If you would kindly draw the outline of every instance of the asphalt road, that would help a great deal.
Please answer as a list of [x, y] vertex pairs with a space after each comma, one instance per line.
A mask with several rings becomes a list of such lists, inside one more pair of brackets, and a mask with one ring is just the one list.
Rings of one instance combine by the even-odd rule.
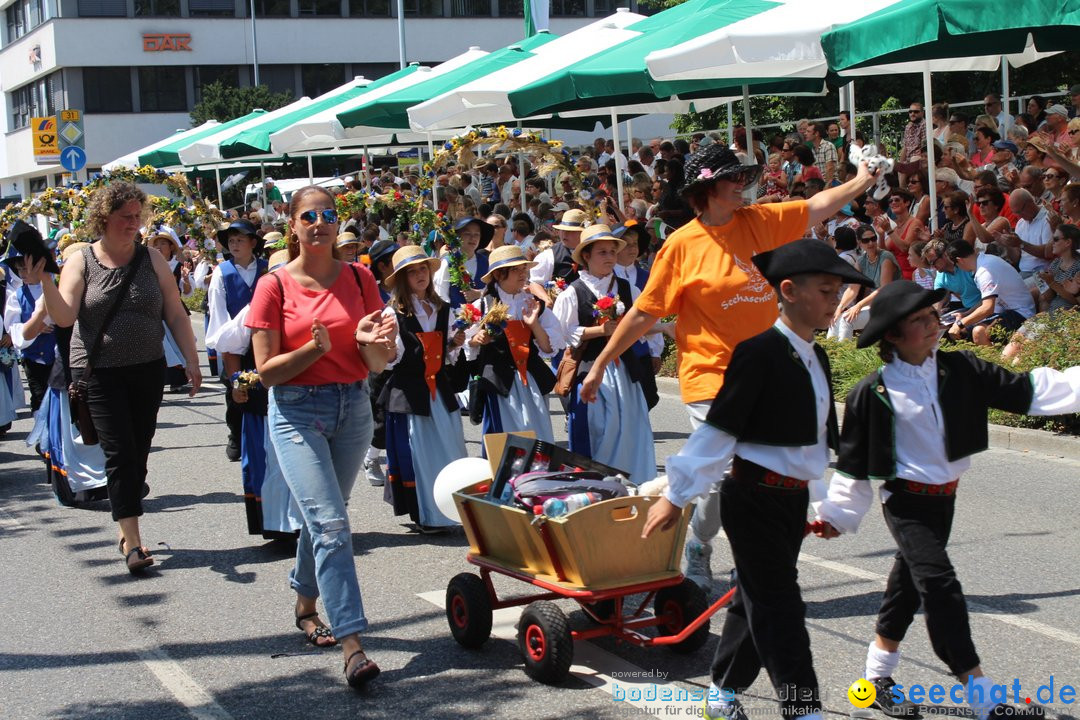
[[[646, 715], [693, 717], [700, 705], [683, 701], [631, 703], [618, 695], [704, 688], [722, 612], [713, 621], [714, 636], [704, 648], [689, 656], [598, 641], [577, 645], [575, 675], [558, 688], [529, 681], [513, 638], [515, 610], [499, 611], [495, 636], [481, 651], [464, 650], [451, 639], [440, 602], [448, 579], [467, 569], [464, 534], [432, 538], [416, 534], [381, 501], [381, 491], [358, 481], [350, 507], [355, 553], [370, 630], [363, 641], [384, 672], [368, 692], [354, 695], [343, 683], [339, 650], [314, 650], [292, 626], [293, 597], [287, 583], [292, 550], [246, 534], [238, 465], [224, 459], [223, 390], [213, 383], [194, 398], [165, 396], [152, 456], [143, 538], [159, 562], [142, 580], [130, 577], [115, 550], [115, 529], [104, 503], [74, 510], [57, 505], [44, 483], [42, 466], [22, 441], [32, 424], [24, 414], [0, 445], [0, 600], [6, 618], [0, 644], [0, 718], [141, 719], [160, 720], [274, 718], [616, 718]], [[1026, 696], [1053, 679], [1055, 692], [1080, 684], [1080, 462], [993, 449], [978, 457], [962, 484], [950, 551], [971, 606], [973, 634], [986, 672], [1000, 684], [1019, 680]], [[852, 714], [845, 690], [860, 674], [893, 548], [879, 512], [872, 512], [857, 535], [826, 542], [810, 538], [800, 570], [816, 666], [827, 712], [832, 717]], [[943, 664], [934, 656], [920, 621], [910, 631], [897, 681], [907, 684], [950, 684]], [[659, 460], [680, 449], [690, 427], [677, 397], [666, 393], [652, 415]], [[763, 674], [747, 696], [753, 715], [777, 717], [772, 690]], [[725, 540], [719, 538], [713, 564], [720, 579], [731, 565]], [[465, 421], [470, 453], [479, 455], [479, 432]], [[1062, 717], [1080, 717], [1080, 710], [1057, 700], [1051, 705]], [[500, 581], [500, 591], [524, 590], [523, 585]], [[563, 438], [561, 410], [554, 419]], [[956, 711], [948, 701], [938, 712]]]

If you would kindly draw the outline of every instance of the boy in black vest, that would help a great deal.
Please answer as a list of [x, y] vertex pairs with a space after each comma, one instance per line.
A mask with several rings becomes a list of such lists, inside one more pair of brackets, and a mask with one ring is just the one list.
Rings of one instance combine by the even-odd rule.
[[695, 431], [679, 454], [668, 459], [668, 488], [649, 513], [642, 535], [675, 524], [687, 504], [720, 482], [722, 524], [732, 548], [738, 591], [728, 613], [712, 667], [712, 681], [703, 713], [706, 719], [745, 720], [746, 715], [735, 696], [751, 686], [764, 665], [780, 699], [782, 717], [821, 720], [821, 707], [795, 565], [806, 528], [811, 483], [815, 484], [815, 499], [820, 497], [830, 448], [837, 448], [838, 436], [827, 354], [814, 343], [814, 331], [828, 328], [845, 283], [869, 285], [871, 281], [840, 258], [827, 244], [817, 240], [799, 240], [753, 257], [753, 261], [781, 298], [782, 314], [772, 328], [737, 345], [723, 384], [702, 426]]
[[1062, 372], [1040, 367], [1027, 374], [1015, 374], [966, 352], [945, 352], [937, 349], [943, 331], [936, 306], [949, 294], [946, 289], [926, 290], [912, 282], [899, 280], [884, 286], [872, 302], [869, 321], [857, 343], [860, 348], [876, 345], [885, 365], [862, 380], [848, 395], [836, 472], [818, 512], [823, 537], [854, 532], [874, 500], [869, 478], [885, 480], [880, 493], [884, 518], [898, 548], [878, 615], [875, 638], [868, 648], [864, 677], [877, 687], [874, 705], [890, 716], [918, 717], [918, 707], [904, 696], [892, 679], [900, 660], [899, 646], [921, 605], [934, 652], [966, 688], [966, 700], [979, 719], [1043, 714], [1038, 706], [1016, 707], [995, 702], [972, 640], [965, 598], [946, 550], [951, 529], [959, 477], [970, 467], [970, 456], [988, 448], [988, 407], [1032, 415], [1054, 415], [1080, 412], [1080, 366]]

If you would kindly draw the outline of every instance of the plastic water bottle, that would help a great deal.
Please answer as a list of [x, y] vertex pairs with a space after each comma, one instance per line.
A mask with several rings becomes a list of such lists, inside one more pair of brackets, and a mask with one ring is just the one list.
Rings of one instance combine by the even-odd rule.
[[544, 516], [552, 517], [560, 517], [568, 514], [582, 507], [599, 502], [603, 499], [598, 493], [592, 492], [584, 492], [570, 495], [564, 498], [552, 498], [544, 502], [542, 507]]

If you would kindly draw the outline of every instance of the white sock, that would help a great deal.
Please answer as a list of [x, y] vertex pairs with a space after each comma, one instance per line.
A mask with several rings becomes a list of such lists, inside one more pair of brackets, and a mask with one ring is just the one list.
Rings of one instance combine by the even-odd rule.
[[979, 720], [986, 720], [990, 712], [998, 703], [991, 698], [993, 683], [987, 676], [969, 678], [971, 679], [965, 683], [965, 689], [968, 704]]
[[900, 651], [890, 652], [879, 648], [875, 642], [871, 642], [868, 649], [864, 677], [868, 680], [873, 681], [881, 678], [892, 677], [899, 664], [900, 658]]
[[381, 451], [373, 445], [369, 445], [369, 447], [365, 456], [365, 460], [375, 463], [379, 462], [379, 455]]
[[734, 702], [730, 697], [730, 692], [726, 692], [714, 683], [710, 683], [707, 699], [708, 708], [710, 714], [714, 714], [718, 713], [726, 716], [730, 711], [733, 706]]

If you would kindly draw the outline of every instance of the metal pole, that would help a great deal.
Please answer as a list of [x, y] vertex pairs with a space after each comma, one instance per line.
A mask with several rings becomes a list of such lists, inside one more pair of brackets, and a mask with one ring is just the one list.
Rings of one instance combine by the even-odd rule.
[[746, 133], [746, 138], [747, 150], [749, 158], [748, 162], [752, 165], [757, 163], [751, 123], [750, 96], [749, 98], [748, 85], [742, 85], [744, 117], [744, 122]]
[[[856, 112], [855, 89], [855, 82], [854, 79], [847, 85], [848, 93], [849, 131], [849, 135], [848, 139], [849, 143], [853, 143], [855, 138], [856, 128]], [[845, 157], [844, 162], [847, 161]]]
[[[1008, 118], [1011, 114], [1009, 110], [1009, 95], [1010, 91], [1009, 80], [1009, 64], [1006, 56], [1002, 54], [1001, 59], [1002, 102], [1006, 117], [1006, 122], [1008, 122]], [[1004, 140], [1008, 127], [999, 128], [999, 132]]]
[[[938, 227], [936, 185], [934, 181], [935, 173], [934, 143], [932, 123], [925, 122], [929, 193], [930, 203], [930, 230], [935, 231]], [[923, 69], [924, 108], [930, 108], [932, 104], [931, 75], [929, 69]]]
[[[432, 169], [436, 176], [432, 180], [432, 209], [438, 213], [438, 174], [434, 167], [434, 149], [433, 140], [431, 132], [427, 132], [427, 140], [429, 155], [429, 160], [432, 164]], [[421, 160], [421, 172], [423, 172], [423, 163]]]
[[218, 208], [219, 210], [223, 210], [223, 205], [221, 185], [220, 174], [220, 169], [215, 166], [214, 170], [215, 174], [215, 178], [217, 190]]
[[372, 188], [372, 173], [371, 162], [368, 153], [368, 146], [363, 146], [363, 164], [365, 171], [365, 183], [366, 189], [370, 192]]
[[309, 152], [307, 155], [308, 175], [309, 183], [314, 184], [313, 164], [312, 153]]
[[[524, 187], [525, 177], [525, 157], [523, 152], [519, 150], [518, 157], [518, 166], [519, 170], [518, 175], [520, 208], [522, 213], [528, 213], [526, 192]], [[516, 126], [521, 130], [522, 124], [519, 120]]]
[[623, 172], [619, 165], [617, 158], [620, 146], [620, 140], [618, 126], [618, 117], [615, 109], [613, 106], [610, 110], [612, 126], [612, 135], [616, 158], [616, 180], [617, 200], [620, 211], [625, 211], [625, 203], [623, 185]]
[[729, 148], [734, 142], [734, 129], [733, 102], [727, 102], [727, 122], [728, 142]]
[[257, 52], [256, 18], [255, 11], [255, 0], [250, 0], [251, 24], [252, 45], [253, 53], [253, 67], [254, 71], [253, 78], [255, 87], [259, 85], [259, 72]]
[[627, 146], [627, 151], [626, 155], [628, 163], [632, 157], [633, 151], [632, 146], [633, 142], [632, 125], [632, 121], [628, 118], [626, 122]]
[[404, 22], [404, 0], [397, 0], [397, 21], [398, 33], [399, 55], [400, 68], [403, 69], [407, 66], [406, 59], [405, 29]]
[[876, 111], [872, 113], [872, 132], [873, 142], [880, 150], [882, 147], [880, 137], [880, 119], [879, 112]]
[[263, 209], [266, 207], [266, 197], [265, 182], [266, 176], [264, 163], [260, 161], [260, 171], [261, 177], [258, 196], [260, 198]]

